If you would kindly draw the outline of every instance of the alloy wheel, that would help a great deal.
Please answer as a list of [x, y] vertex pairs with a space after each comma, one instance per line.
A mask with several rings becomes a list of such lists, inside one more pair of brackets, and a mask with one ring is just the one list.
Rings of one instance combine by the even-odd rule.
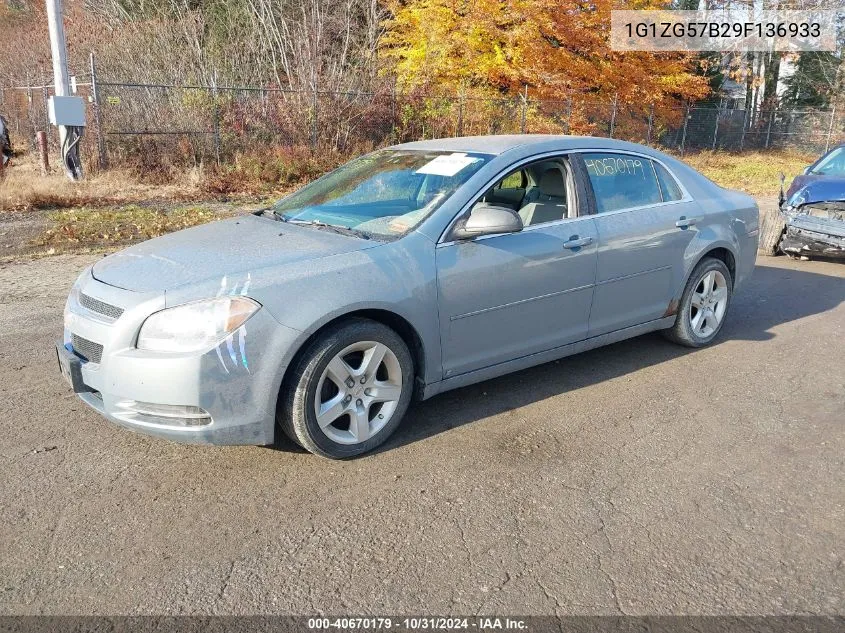
[[338, 443], [350, 445], [364, 442], [379, 433], [390, 420], [397, 408], [402, 394], [402, 369], [396, 354], [385, 344], [373, 341], [361, 341], [346, 347], [334, 356], [323, 371], [317, 386], [314, 403], [316, 419], [319, 427], [328, 438]]
[[691, 307], [689, 315], [691, 329], [695, 335], [701, 338], [707, 338], [713, 335], [719, 328], [726, 312], [728, 300], [728, 285], [724, 275], [719, 270], [709, 270], [700, 280], [691, 296]]

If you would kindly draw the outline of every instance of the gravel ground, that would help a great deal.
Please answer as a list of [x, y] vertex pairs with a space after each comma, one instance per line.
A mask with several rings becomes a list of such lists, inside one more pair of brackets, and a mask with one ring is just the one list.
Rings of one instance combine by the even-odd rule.
[[274, 448], [182, 446], [134, 434], [103, 421], [75, 398], [58, 375], [52, 343], [60, 334], [63, 297], [76, 274], [93, 256], [62, 256], [0, 266], [0, 395], [6, 411], [0, 422], [0, 614], [480, 613], [485, 614], [841, 614], [845, 611], [843, 550], [845, 510], [845, 265], [761, 258], [752, 283], [736, 299], [719, 344], [703, 350], [689, 351], [650, 335], [450, 393], [413, 406], [399, 432], [380, 453], [342, 464], [310, 456], [285, 443]]

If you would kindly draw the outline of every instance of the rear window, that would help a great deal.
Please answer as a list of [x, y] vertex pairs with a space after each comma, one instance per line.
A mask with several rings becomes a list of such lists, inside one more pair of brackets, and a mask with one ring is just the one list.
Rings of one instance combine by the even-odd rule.
[[683, 198], [683, 193], [674, 177], [668, 171], [664, 166], [659, 163], [652, 161], [653, 166], [655, 170], [663, 199], [665, 202], [680, 200]]
[[650, 160], [634, 155], [619, 153], [584, 153], [583, 157], [595, 196], [597, 208], [599, 213], [660, 203], [664, 199]]

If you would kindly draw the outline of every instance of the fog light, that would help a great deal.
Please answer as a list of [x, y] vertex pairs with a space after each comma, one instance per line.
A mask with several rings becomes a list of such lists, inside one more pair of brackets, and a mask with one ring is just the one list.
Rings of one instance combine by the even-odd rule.
[[128, 420], [148, 424], [164, 426], [195, 427], [211, 424], [212, 419], [209, 413], [203, 408], [191, 405], [172, 405], [149, 403], [130, 400], [117, 403], [122, 412], [115, 414]]

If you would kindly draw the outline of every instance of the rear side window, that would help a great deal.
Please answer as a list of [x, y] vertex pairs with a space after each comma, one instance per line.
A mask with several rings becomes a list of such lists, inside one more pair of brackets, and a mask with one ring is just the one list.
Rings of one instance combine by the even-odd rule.
[[638, 156], [620, 153], [583, 153], [583, 157], [595, 196], [598, 213], [661, 203], [663, 199], [658, 181], [650, 160]]
[[683, 193], [674, 177], [668, 171], [664, 166], [656, 162], [652, 162], [655, 170], [663, 199], [665, 202], [681, 200], [683, 197]]

